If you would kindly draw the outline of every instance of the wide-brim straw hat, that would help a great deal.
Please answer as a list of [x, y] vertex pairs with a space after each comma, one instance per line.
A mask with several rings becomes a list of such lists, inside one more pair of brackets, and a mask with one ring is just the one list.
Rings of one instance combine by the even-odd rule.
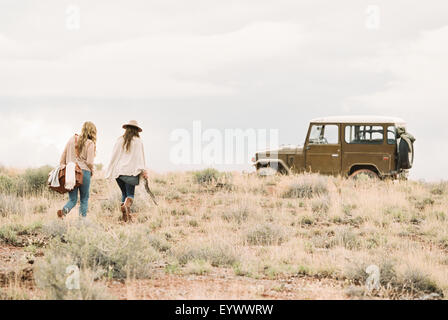
[[129, 126], [136, 127], [140, 133], [141, 132], [143, 131], [139, 126], [137, 121], [135, 120], [130, 120], [130, 121], [122, 126], [124, 128], [122, 129], [127, 129], [125, 128]]

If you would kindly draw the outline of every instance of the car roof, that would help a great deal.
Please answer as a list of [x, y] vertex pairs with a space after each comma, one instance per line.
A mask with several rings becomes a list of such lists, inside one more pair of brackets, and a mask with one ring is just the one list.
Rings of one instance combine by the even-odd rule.
[[315, 123], [327, 123], [331, 122], [338, 123], [393, 123], [397, 125], [406, 126], [406, 123], [403, 119], [396, 117], [379, 116], [365, 115], [366, 116], [359, 115], [357, 116], [352, 115], [348, 116], [332, 116], [316, 118], [311, 120], [310, 122]]

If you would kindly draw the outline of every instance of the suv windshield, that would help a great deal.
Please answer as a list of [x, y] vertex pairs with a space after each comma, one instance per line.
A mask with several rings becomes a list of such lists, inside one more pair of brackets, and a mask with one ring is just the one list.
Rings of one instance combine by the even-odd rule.
[[338, 126], [336, 125], [313, 125], [310, 132], [309, 141], [310, 144], [337, 144], [338, 142]]

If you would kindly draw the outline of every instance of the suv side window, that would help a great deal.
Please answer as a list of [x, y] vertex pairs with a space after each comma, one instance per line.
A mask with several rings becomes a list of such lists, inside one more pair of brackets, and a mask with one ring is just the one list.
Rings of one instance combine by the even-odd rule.
[[389, 126], [387, 129], [387, 140], [388, 144], [396, 144], [396, 127], [394, 126]]
[[309, 138], [309, 143], [312, 144], [338, 144], [339, 141], [338, 136], [339, 138], [338, 129], [338, 125], [312, 125], [312, 126]]
[[345, 128], [345, 142], [349, 144], [382, 144], [384, 139], [384, 129], [382, 126], [364, 125], [347, 125]]

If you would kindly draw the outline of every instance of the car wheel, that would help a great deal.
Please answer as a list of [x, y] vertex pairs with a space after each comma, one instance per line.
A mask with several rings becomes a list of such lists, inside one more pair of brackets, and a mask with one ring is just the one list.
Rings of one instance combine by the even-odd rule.
[[367, 169], [361, 169], [357, 170], [350, 175], [350, 179], [351, 178], [355, 180], [377, 179], [379, 178], [378, 174], [375, 172], [371, 170]]

